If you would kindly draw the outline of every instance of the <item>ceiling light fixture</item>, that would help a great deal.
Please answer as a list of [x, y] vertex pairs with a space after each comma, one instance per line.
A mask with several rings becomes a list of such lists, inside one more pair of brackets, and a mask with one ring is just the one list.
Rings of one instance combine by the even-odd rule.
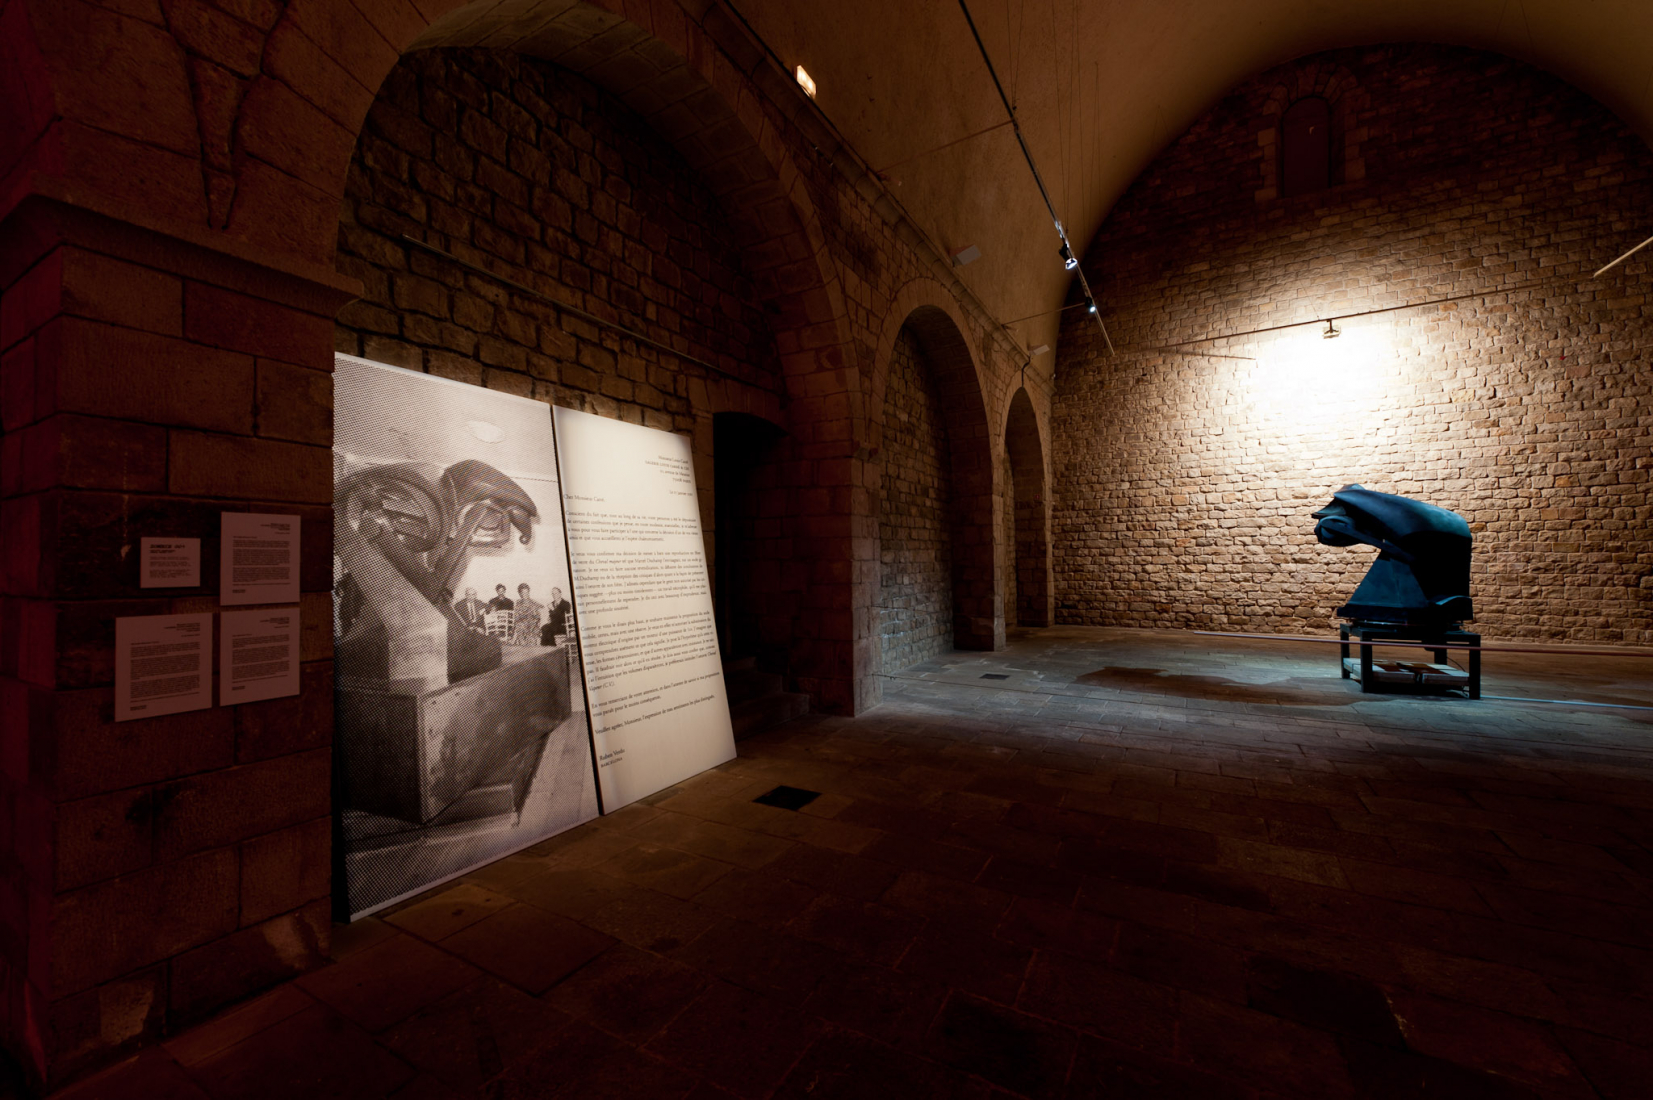
[[1326, 330], [1321, 334], [1324, 339], [1332, 339], [1341, 336], [1341, 330], [1336, 327], [1331, 319], [1326, 320]]
[[802, 66], [798, 65], [795, 71], [796, 80], [810, 98], [815, 98], [817, 88], [816, 83]]
[[1064, 262], [1064, 269], [1071, 271], [1078, 267], [1078, 262], [1068, 245], [1064, 241], [1059, 250], [1060, 254]]
[[959, 249], [952, 254], [951, 259], [954, 266], [959, 267], [965, 266], [981, 257], [980, 247], [972, 244]]
[[1087, 312], [1094, 315], [1098, 313], [1098, 308], [1096, 302], [1087, 294], [1085, 298], [1085, 303], [1087, 308]]

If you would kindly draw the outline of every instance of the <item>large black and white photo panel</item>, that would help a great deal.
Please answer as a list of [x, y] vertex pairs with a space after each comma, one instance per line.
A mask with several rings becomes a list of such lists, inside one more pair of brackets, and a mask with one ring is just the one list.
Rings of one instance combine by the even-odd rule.
[[571, 588], [550, 414], [542, 403], [340, 354], [335, 362], [334, 549], [336, 815], [347, 910], [352, 919], [597, 816], [589, 729], [566, 609]]
[[735, 748], [716, 631], [689, 440], [684, 436], [561, 408], [554, 409], [576, 601], [575, 607], [604, 810], [611, 811], [735, 757]]

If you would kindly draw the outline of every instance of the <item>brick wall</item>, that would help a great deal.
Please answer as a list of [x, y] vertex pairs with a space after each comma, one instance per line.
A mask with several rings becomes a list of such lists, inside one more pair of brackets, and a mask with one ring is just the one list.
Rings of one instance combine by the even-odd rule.
[[939, 396], [928, 359], [913, 333], [903, 328], [891, 359], [883, 412], [882, 476], [878, 515], [881, 558], [878, 609], [883, 673], [890, 674], [953, 648], [953, 560], [951, 530], [948, 443]]
[[[1501, 57], [1442, 47], [1393, 47], [1332, 52], [1278, 68], [1242, 84], [1155, 161], [1120, 202], [1085, 255], [1119, 354], [1108, 358], [1093, 327], [1075, 313], [1062, 328], [1054, 425], [1054, 548], [1059, 622], [1289, 631], [1324, 627], [1369, 565], [1370, 552], [1318, 546], [1309, 514], [1345, 482], [1418, 497], [1462, 513], [1476, 536], [1472, 586], [1481, 630], [1494, 635], [1653, 642], [1653, 404], [1647, 375], [1649, 267], [1638, 258], [1597, 281], [1589, 273], [1646, 234], [1635, 213], [1653, 207], [1653, 158], [1644, 144], [1598, 104], [1556, 79]], [[1317, 195], [1276, 197], [1276, 130], [1282, 109], [1306, 93], [1332, 98], [1343, 182]], [[1207, 337], [1445, 298], [1456, 301], [1338, 321], [1342, 336], [1325, 341], [1314, 326], [1199, 343]]]
[[714, 198], [676, 152], [620, 103], [567, 70], [510, 52], [442, 49], [409, 54], [393, 69], [365, 122], [348, 178], [339, 234], [339, 270], [362, 280], [367, 293], [338, 315], [338, 346], [346, 352], [668, 430], [694, 431], [696, 410], [694, 380], [721, 379], [699, 365], [643, 345], [433, 255], [408, 247], [401, 237], [410, 235], [489, 270], [507, 271], [567, 304], [644, 333], [746, 380], [764, 397], [780, 385], [774, 349], [727, 223]]

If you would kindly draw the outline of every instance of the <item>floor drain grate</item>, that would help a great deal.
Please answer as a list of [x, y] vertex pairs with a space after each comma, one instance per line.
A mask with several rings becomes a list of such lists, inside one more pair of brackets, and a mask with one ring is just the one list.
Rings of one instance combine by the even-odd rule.
[[1010, 678], [1007, 674], [1000, 674], [988, 673], [981, 675], [981, 678], [993, 680], [1006, 680]]
[[798, 810], [818, 797], [820, 793], [790, 786], [780, 785], [754, 799], [756, 803], [789, 810]]

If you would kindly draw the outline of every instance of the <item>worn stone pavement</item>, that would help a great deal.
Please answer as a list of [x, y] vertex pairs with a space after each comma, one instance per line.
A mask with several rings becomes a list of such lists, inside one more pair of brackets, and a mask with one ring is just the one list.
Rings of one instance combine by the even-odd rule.
[[[857, 719], [805, 717], [742, 744], [736, 761], [335, 934], [336, 962], [60, 1095], [81, 1098], [801, 1097], [1648, 1097], [1653, 1085], [1653, 709], [1369, 696], [1337, 677], [1336, 649], [1118, 630], [1055, 628], [1018, 634], [1001, 654], [952, 654], [889, 681], [884, 705]], [[1488, 656], [1487, 693], [1653, 706], [1653, 661]], [[799, 813], [750, 801], [778, 783], [823, 792]]]

